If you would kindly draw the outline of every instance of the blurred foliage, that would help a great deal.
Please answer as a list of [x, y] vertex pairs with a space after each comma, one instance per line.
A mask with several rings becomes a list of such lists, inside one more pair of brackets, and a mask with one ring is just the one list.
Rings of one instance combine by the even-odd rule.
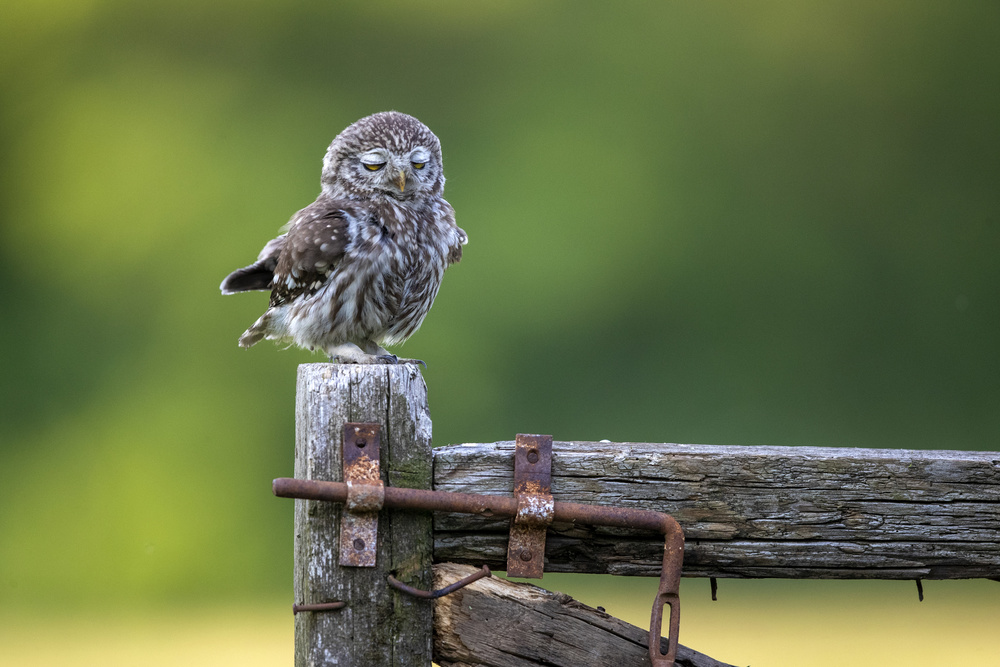
[[322, 358], [266, 344], [242, 352], [235, 340], [266, 306], [263, 294], [221, 298], [216, 287], [229, 270], [246, 264], [286, 220], [317, 194], [320, 160], [332, 136], [361, 116], [391, 107], [422, 118], [443, 140], [449, 198], [471, 240], [462, 263], [449, 271], [433, 311], [404, 353], [425, 359], [436, 443], [509, 439], [517, 432], [545, 432], [566, 439], [971, 449], [1000, 449], [1000, 123], [1000, 6], [993, 2], [533, 3], [65, 1], [7, 3], [0, 29], [0, 278], [5, 286], [0, 387], [0, 602], [118, 600], [286, 594], [290, 583], [291, 504], [270, 497], [269, 479], [291, 473], [295, 365]]

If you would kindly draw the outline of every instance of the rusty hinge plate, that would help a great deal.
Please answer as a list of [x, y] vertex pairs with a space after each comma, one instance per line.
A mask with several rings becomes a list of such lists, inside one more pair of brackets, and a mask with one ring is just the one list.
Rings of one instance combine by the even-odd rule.
[[551, 493], [551, 472], [552, 436], [518, 434], [516, 438], [514, 480], [514, 494], [518, 501], [517, 514], [511, 524], [508, 547], [507, 576], [530, 578], [541, 578], [543, 574], [546, 528], [553, 520], [554, 505]]
[[380, 425], [376, 423], [345, 423], [343, 429], [343, 477], [348, 489], [347, 501], [341, 513], [340, 552], [340, 566], [374, 567], [376, 563], [378, 519], [378, 512], [384, 502], [384, 486], [380, 477]]

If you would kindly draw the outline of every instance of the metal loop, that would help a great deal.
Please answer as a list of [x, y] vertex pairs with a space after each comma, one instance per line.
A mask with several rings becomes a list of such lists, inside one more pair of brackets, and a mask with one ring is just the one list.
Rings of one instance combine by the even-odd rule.
[[454, 592], [480, 579], [487, 577], [492, 577], [492, 573], [488, 567], [484, 565], [482, 569], [469, 576], [455, 582], [438, 590], [430, 591], [415, 588], [401, 582], [391, 575], [388, 576], [388, 583], [394, 588], [402, 592], [418, 598], [427, 599], [436, 599]]
[[[680, 527], [672, 517], [665, 515], [665, 536], [664, 553], [658, 592], [653, 605], [649, 637], [649, 653], [652, 667], [674, 667], [678, 645], [677, 637], [679, 632], [680, 612], [679, 589], [683, 558], [684, 536]], [[667, 645], [667, 653], [661, 653], [661, 638], [664, 606], [669, 607]]]

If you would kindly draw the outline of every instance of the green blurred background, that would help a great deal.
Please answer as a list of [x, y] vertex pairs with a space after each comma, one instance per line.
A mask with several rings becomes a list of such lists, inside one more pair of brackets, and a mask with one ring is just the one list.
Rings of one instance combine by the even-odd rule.
[[[436, 444], [509, 439], [517, 432], [550, 432], [559, 439], [1000, 450], [1000, 10], [996, 2], [470, 3], [65, 0], [4, 2], [0, 26], [0, 265], [5, 311], [0, 328], [0, 610], [10, 651], [57, 602], [76, 650], [101, 632], [80, 630], [82, 618], [129, 637], [112, 619], [141, 609], [181, 621], [207, 614], [197, 628], [223, 627], [217, 604], [262, 611], [282, 661], [290, 664], [291, 504], [270, 497], [269, 479], [291, 474], [295, 366], [323, 358], [265, 343], [245, 352], [235, 340], [266, 306], [264, 294], [221, 297], [216, 286], [231, 269], [247, 264], [295, 210], [313, 201], [325, 146], [346, 124], [378, 110], [397, 109], [420, 117], [442, 139], [450, 201], [470, 239], [463, 262], [449, 271], [432, 313], [404, 352], [425, 360]], [[855, 591], [872, 606], [887, 598], [823, 583], [732, 582], [770, 595], [751, 604], [757, 619], [820, 591]], [[1000, 618], [996, 585], [981, 581], [957, 609], [983, 609]], [[756, 663], [776, 664], [779, 627]], [[204, 658], [192, 633], [177, 629], [177, 644]], [[748, 663], [746, 643], [720, 658]], [[240, 645], [267, 634], [253, 629]]]

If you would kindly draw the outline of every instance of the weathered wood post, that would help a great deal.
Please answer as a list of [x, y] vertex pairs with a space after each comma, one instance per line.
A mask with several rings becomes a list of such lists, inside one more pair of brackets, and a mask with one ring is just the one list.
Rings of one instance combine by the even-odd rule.
[[[432, 652], [432, 604], [428, 601], [409, 597], [386, 585], [389, 573], [411, 585], [426, 589], [432, 587], [432, 530], [430, 513], [382, 510], [379, 514], [376, 567], [351, 567], [339, 565], [341, 504], [296, 499], [294, 515], [294, 592], [297, 605], [344, 601], [346, 606], [336, 611], [298, 612], [295, 622], [295, 667], [410, 667], [430, 665]], [[348, 422], [373, 422], [381, 425], [380, 466], [382, 480], [386, 485], [430, 489], [432, 480], [431, 427], [425, 384], [419, 370], [413, 366], [312, 364], [301, 365], [298, 370], [296, 417], [295, 478], [342, 482], [342, 426]]]

